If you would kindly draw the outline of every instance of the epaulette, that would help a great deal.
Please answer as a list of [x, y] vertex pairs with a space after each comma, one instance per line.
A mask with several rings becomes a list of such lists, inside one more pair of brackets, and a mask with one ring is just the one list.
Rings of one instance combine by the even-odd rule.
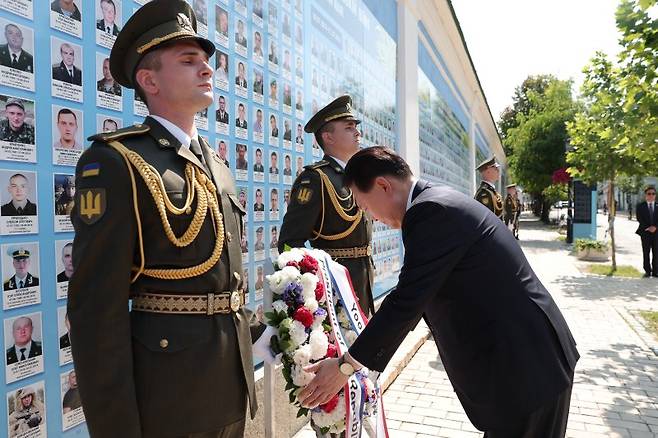
[[330, 164], [330, 162], [326, 160], [323, 160], [316, 162], [306, 166], [303, 167], [306, 169], [313, 170], [326, 166]]
[[95, 141], [108, 142], [122, 139], [128, 137], [139, 135], [146, 133], [150, 130], [150, 126], [143, 124], [137, 124], [119, 129], [115, 131], [106, 133], [98, 133], [88, 138], [89, 141]]

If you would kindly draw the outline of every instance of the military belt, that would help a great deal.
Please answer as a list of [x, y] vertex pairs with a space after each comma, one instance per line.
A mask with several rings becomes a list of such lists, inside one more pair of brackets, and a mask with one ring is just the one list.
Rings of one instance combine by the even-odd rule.
[[372, 252], [372, 248], [370, 244], [362, 247], [342, 248], [322, 248], [322, 250], [326, 252], [334, 258], [359, 258], [364, 257], [371, 256]]
[[235, 291], [215, 293], [209, 293], [205, 295], [176, 295], [161, 293], [140, 293], [132, 296], [132, 310], [152, 313], [214, 315], [215, 314], [229, 314], [232, 312], [236, 312], [245, 304], [244, 291]]

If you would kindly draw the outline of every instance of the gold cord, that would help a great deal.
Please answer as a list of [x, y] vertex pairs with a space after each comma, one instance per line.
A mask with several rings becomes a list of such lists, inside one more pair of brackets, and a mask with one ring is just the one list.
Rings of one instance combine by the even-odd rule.
[[[133, 282], [142, 274], [156, 278], [170, 280], [189, 278], [203, 274], [215, 265], [221, 256], [224, 243], [224, 229], [223, 218], [219, 208], [216, 186], [204, 174], [191, 163], [187, 163], [185, 170], [185, 176], [188, 193], [186, 201], [182, 208], [175, 207], [168, 198], [164, 184], [157, 170], [146, 162], [139, 154], [130, 150], [118, 141], [108, 143], [120, 153], [128, 165], [133, 191], [133, 200], [138, 228], [141, 261], [139, 267], [132, 267], [137, 272], [131, 281]], [[204, 262], [198, 265], [186, 268], [172, 269], [145, 269], [145, 262], [141, 224], [137, 201], [137, 191], [135, 179], [132, 167], [136, 169], [144, 181], [155, 202], [166, 236], [172, 244], [178, 247], [186, 247], [196, 239], [209, 210], [211, 214], [216, 237], [214, 249], [210, 257]], [[177, 215], [189, 214], [195, 197], [198, 197], [196, 210], [189, 226], [181, 237], [176, 236], [167, 217], [167, 212]]]
[[[352, 234], [362, 219], [363, 213], [361, 209], [358, 209], [356, 214], [351, 215], [346, 212], [356, 206], [351, 191], [346, 198], [340, 198], [329, 178], [324, 172], [319, 169], [315, 169], [320, 176], [321, 182], [321, 220], [319, 230], [313, 230], [314, 237], [309, 240], [317, 240], [318, 238], [333, 241], [342, 239]], [[322, 234], [325, 216], [325, 202], [324, 197], [325, 187], [334, 208], [341, 218], [351, 224], [346, 230], [338, 234], [328, 235]], [[346, 209], [340, 204], [339, 199], [344, 201], [350, 199], [352, 202], [349, 208]]]

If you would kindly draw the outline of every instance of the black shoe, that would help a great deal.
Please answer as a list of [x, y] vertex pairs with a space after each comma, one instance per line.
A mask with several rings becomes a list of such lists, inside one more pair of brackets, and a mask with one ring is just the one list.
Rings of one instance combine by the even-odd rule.
[[643, 278], [649, 278], [651, 275], [652, 274], [646, 273], [644, 275], [643, 273]]
[[658, 273], [654, 273], [653, 272], [652, 277], [658, 277]]

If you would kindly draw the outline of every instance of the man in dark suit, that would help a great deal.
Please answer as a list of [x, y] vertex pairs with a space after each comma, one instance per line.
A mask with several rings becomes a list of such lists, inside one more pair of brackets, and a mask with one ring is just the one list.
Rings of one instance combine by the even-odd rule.
[[24, 50], [23, 49], [23, 36], [22, 31], [16, 24], [10, 23], [5, 26], [4, 34], [7, 44], [0, 45], [0, 65], [10, 67], [22, 71], [30, 73], [34, 73], [33, 56]]
[[75, 56], [75, 52], [72, 46], [67, 43], [63, 43], [60, 47], [60, 52], [62, 60], [60, 63], [52, 66], [52, 79], [81, 86], [82, 84], [82, 71], [74, 65]]
[[116, 18], [116, 7], [113, 0], [100, 0], [100, 6], [103, 14], [103, 18], [96, 21], [96, 25], [97, 29], [107, 33], [116, 37], [119, 33], [119, 29], [115, 22]]
[[12, 333], [14, 341], [14, 345], [6, 350], [6, 364], [10, 365], [24, 360], [42, 355], [42, 344], [32, 339], [33, 325], [32, 319], [26, 316], [22, 316], [15, 319], [12, 325]]
[[638, 204], [636, 208], [636, 214], [639, 224], [636, 233], [641, 237], [641, 241], [643, 253], [643, 267], [645, 272], [644, 277], [646, 278], [651, 276], [658, 277], [658, 258], [657, 254], [658, 250], [658, 240], [656, 231], [658, 226], [658, 212], [656, 212], [656, 190], [654, 186], [647, 186], [644, 191], [646, 200]]
[[[70, 217], [76, 232], [73, 248], [74, 273], [69, 283], [68, 310], [72, 353], [76, 368], [80, 396], [90, 435], [97, 438], [202, 437], [243, 437], [247, 404], [253, 416], [256, 411], [252, 342], [262, 338], [269, 344], [269, 337], [251, 311], [244, 307], [244, 282], [240, 238], [245, 212], [239, 202], [231, 173], [196, 130], [193, 117], [213, 102], [212, 71], [207, 59], [215, 53], [214, 43], [197, 35], [196, 19], [190, 5], [183, 0], [154, 0], [141, 7], [122, 28], [110, 54], [110, 67], [116, 82], [139, 93], [151, 113], [142, 124], [90, 137], [93, 142], [77, 162], [75, 207]], [[147, 172], [140, 173], [134, 168], [147, 164]], [[178, 194], [189, 193], [190, 201], [186, 209], [186, 200]], [[89, 284], [94, 283], [94, 294], [89, 294]], [[175, 34], [175, 42], [164, 37]], [[187, 62], [175, 62], [184, 56]]]
[[532, 270], [521, 249], [512, 235], [490, 210], [469, 197], [443, 186], [434, 187], [413, 177], [407, 163], [390, 149], [377, 146], [358, 151], [348, 162], [345, 172], [345, 181], [362, 209], [392, 228], [401, 228], [406, 253], [397, 288], [389, 294], [362, 333], [340, 359], [329, 359], [306, 368], [310, 372], [317, 372], [316, 377], [299, 395], [305, 406], [314, 406], [326, 402], [344, 385], [351, 374], [362, 365], [372, 370], [382, 371], [408, 333], [423, 317], [432, 332], [448, 376], [471, 422], [489, 438], [530, 437], [561, 437], [565, 435], [574, 369], [579, 356], [567, 324], [553, 299]]
[[56, 12], [63, 15], [71, 18], [77, 21], [81, 21], [81, 14], [77, 6], [74, 2], [74, 0], [54, 0], [51, 4], [51, 11]]
[[246, 112], [245, 107], [243, 103], [239, 103], [238, 106], [238, 116], [235, 121], [235, 123], [236, 127], [240, 128], [247, 129], [248, 125], [248, 123], [245, 117], [246, 116]]

